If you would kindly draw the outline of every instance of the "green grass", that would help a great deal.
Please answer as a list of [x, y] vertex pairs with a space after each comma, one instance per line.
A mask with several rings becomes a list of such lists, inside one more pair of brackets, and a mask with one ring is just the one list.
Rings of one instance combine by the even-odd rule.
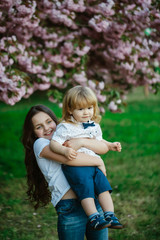
[[[143, 94], [142, 89], [138, 89], [130, 95], [127, 101], [127, 106], [124, 113], [112, 113], [107, 111], [103, 117], [101, 123], [104, 138], [110, 141], [120, 141], [122, 145], [122, 153], [110, 152], [103, 156], [106, 165], [108, 178], [114, 190], [112, 196], [114, 202], [116, 214], [125, 226], [124, 230], [109, 230], [109, 240], [122, 240], [126, 239], [135, 240], [152, 240], [159, 239], [160, 233], [159, 222], [160, 224], [160, 213], [159, 206], [160, 200], [159, 196], [160, 190], [159, 182], [160, 176], [160, 166], [159, 162], [160, 156], [160, 95], [156, 96], [150, 94], [147, 99]], [[0, 239], [5, 240], [33, 240], [57, 240], [56, 224], [57, 218], [55, 210], [51, 204], [45, 208], [39, 209], [36, 213], [26, 199], [26, 185], [23, 148], [19, 140], [20, 139], [23, 122], [27, 112], [32, 105], [42, 103], [53, 109], [58, 117], [61, 117], [61, 110], [47, 100], [44, 94], [38, 92], [28, 100], [23, 100], [14, 106], [8, 106], [4, 103], [0, 103], [0, 131], [1, 135], [0, 142], [0, 174], [1, 184], [0, 207], [1, 218], [0, 223]]]

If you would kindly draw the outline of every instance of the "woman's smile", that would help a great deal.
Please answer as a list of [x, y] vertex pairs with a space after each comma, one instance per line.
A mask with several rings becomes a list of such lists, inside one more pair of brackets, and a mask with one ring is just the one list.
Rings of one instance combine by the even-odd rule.
[[51, 140], [53, 134], [56, 128], [56, 124], [51, 117], [47, 114], [43, 112], [41, 112], [37, 113], [37, 114], [33, 116], [32, 121], [34, 129], [34, 131], [37, 137], [40, 138], [46, 138], [50, 140]]

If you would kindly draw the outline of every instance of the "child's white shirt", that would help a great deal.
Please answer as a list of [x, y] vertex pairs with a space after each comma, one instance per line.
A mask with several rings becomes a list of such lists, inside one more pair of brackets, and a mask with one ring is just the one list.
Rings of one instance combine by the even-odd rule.
[[36, 140], [33, 147], [34, 148], [34, 152], [37, 162], [38, 165], [48, 184], [50, 192], [51, 192], [51, 201], [54, 206], [58, 205], [57, 204], [65, 194], [70, 188], [70, 186], [68, 182], [65, 177], [61, 168], [61, 164], [55, 161], [46, 159], [41, 157], [40, 158], [40, 154], [44, 148], [45, 147], [50, 144], [50, 141], [48, 139], [40, 138]]
[[[57, 126], [56, 130], [53, 135], [52, 140], [54, 140], [61, 144], [61, 145], [67, 140], [69, 140], [75, 138], [94, 138], [98, 140], [102, 140], [102, 132], [99, 124], [95, 123], [95, 126], [90, 126], [87, 128], [85, 130], [82, 123], [77, 123], [75, 124], [63, 122]], [[84, 148], [80, 148], [77, 152], [81, 152], [94, 156], [99, 156], [93, 152], [93, 151], [83, 147]]]

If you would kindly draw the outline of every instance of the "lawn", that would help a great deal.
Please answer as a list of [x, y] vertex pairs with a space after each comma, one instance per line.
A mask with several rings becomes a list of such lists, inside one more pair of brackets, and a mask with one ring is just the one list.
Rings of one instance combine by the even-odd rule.
[[[103, 137], [109, 141], [120, 141], [123, 149], [121, 153], [111, 152], [103, 156], [106, 165], [108, 178], [114, 190], [112, 196], [114, 202], [116, 214], [125, 226], [124, 230], [109, 230], [109, 240], [129, 240], [154, 240], [159, 239], [160, 233], [160, 209], [159, 207], [160, 199], [159, 195], [160, 191], [159, 183], [160, 175], [160, 149], [159, 145], [160, 141], [160, 95], [155, 96], [151, 94], [146, 98], [143, 93], [143, 89], [139, 88], [128, 97], [127, 104], [124, 112], [115, 114], [107, 111], [103, 117], [101, 124], [103, 132]], [[26, 198], [26, 185], [23, 147], [20, 142], [21, 132], [24, 119], [27, 112], [32, 105], [42, 103], [53, 109], [59, 118], [61, 115], [61, 109], [49, 102], [43, 93], [38, 92], [28, 100], [23, 100], [12, 107], [0, 102], [0, 131], [1, 135], [0, 142], [0, 174], [1, 184], [0, 207], [1, 218], [0, 223], [0, 239], [5, 240], [38, 240], [57, 240], [56, 225], [57, 217], [54, 208], [50, 203], [48, 207], [40, 209], [36, 212], [28, 202]]]

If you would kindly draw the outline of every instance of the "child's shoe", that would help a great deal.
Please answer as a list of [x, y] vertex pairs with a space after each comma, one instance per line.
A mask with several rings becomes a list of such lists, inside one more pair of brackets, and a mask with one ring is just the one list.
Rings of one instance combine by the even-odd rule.
[[88, 223], [91, 227], [92, 229], [96, 230], [100, 230], [104, 228], [110, 227], [112, 225], [110, 223], [106, 222], [104, 218], [99, 215], [97, 215], [91, 219]]
[[109, 215], [105, 218], [106, 222], [110, 222], [111, 226], [108, 228], [118, 229], [122, 229], [123, 227], [123, 226], [119, 221], [117, 217], [116, 218], [114, 214], [110, 215]]

